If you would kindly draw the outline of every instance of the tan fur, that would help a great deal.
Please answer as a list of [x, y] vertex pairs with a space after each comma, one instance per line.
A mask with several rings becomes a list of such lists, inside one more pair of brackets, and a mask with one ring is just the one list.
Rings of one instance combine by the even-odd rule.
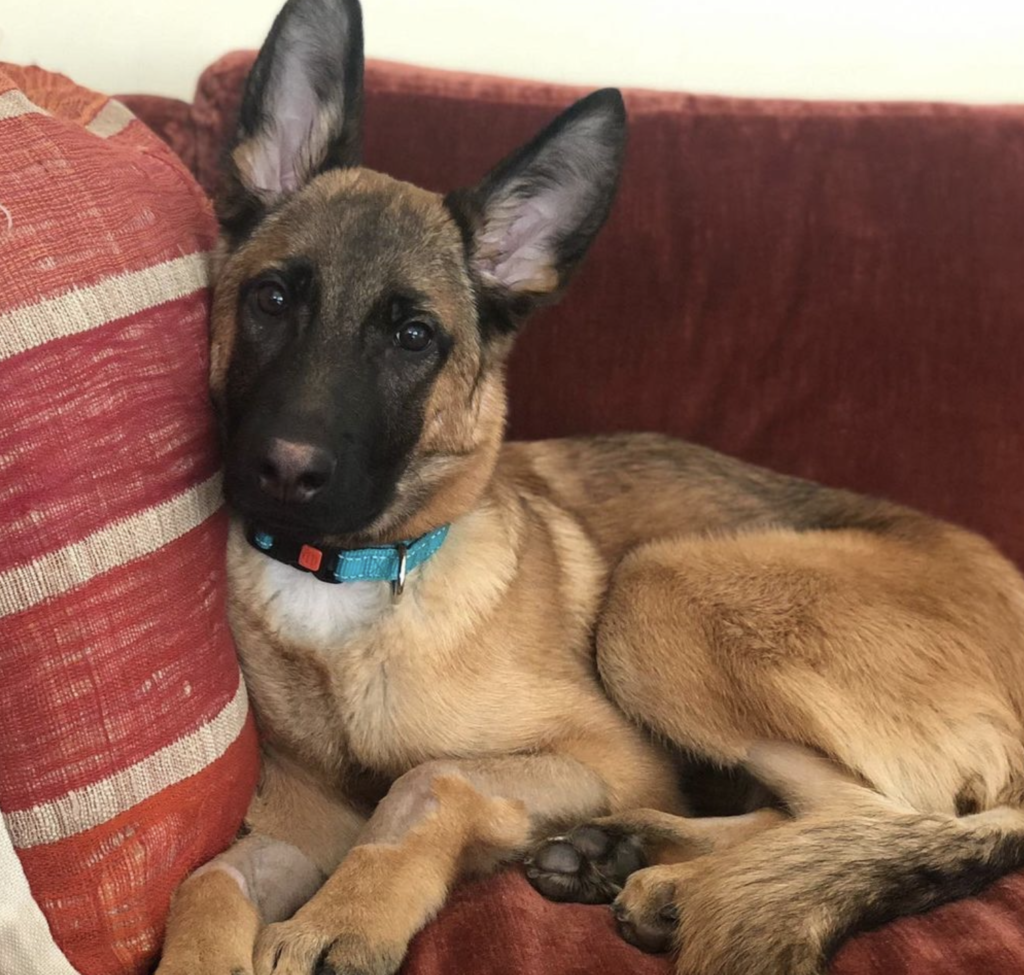
[[[505, 340], [481, 343], [458, 230], [436, 196], [362, 169], [321, 176], [222, 262], [214, 311], [211, 387], [221, 401], [234, 345], [239, 287], [252, 276], [300, 253], [324, 269], [347, 267], [344, 214], [371, 203], [376, 209], [376, 233], [337, 288], [372, 290], [385, 277], [414, 283], [455, 338], [454, 350], [426, 403], [423, 432], [390, 508], [365, 534], [378, 545], [452, 522], [449, 540], [435, 557], [410, 577], [404, 599], [393, 604], [383, 584], [342, 620], [314, 588], [289, 612], [290, 583], [234, 529], [229, 554], [232, 623], [266, 748], [264, 781], [247, 818], [250, 830], [294, 846], [330, 879], [289, 921], [270, 917], [254, 953], [256, 975], [310, 975], [320, 958], [339, 971], [394, 972], [412, 935], [438, 910], [457, 878], [516, 856], [552, 830], [609, 815], [655, 837], [654, 860], [690, 860], [634, 873], [617, 904], [624, 924], [638, 926], [669, 904], [700, 919], [687, 932], [680, 972], [742, 972], [741, 961], [782, 942], [773, 916], [792, 881], [776, 869], [809, 823], [834, 829], [836, 844], [892, 833], [909, 849], [925, 850], [939, 826], [971, 839], [1018, 827], [1018, 819], [955, 820], [958, 803], [984, 810], [1022, 802], [1024, 582], [983, 539], [896, 506], [804, 485], [685, 444], [650, 436], [503, 446]], [[824, 775], [849, 800], [834, 806], [793, 796], [795, 823], [770, 810], [740, 823], [695, 823], [670, 818], [684, 812], [669, 755], [640, 725], [678, 747], [773, 778], [756, 756], [760, 740], [792, 741], [827, 755]], [[160, 975], [227, 975], [248, 971], [256, 932], [252, 909], [223, 869], [186, 881], [176, 898]], [[834, 926], [805, 894], [786, 917], [813, 946], [803, 971], [815, 971]], [[749, 904], [738, 888], [750, 874], [763, 879], [764, 897]], [[738, 955], [729, 939], [745, 923], [748, 931]]]
[[[824, 760], [795, 746], [756, 745], [751, 765], [787, 797], [799, 814], [797, 819], [737, 843], [720, 846], [713, 856], [703, 855], [682, 864], [651, 867], [631, 875], [614, 910], [637, 940], [672, 934], [683, 947], [677, 969], [680, 975], [703, 975], [720, 972], [750, 975], [822, 975], [835, 942], [840, 908], [864, 895], [855, 882], [865, 852], [881, 845], [913, 866], [906, 879], [897, 874], [896, 883], [906, 880], [907, 900], [903, 913], [913, 912], [913, 870], [941, 872], [957, 856], [985, 857], [1008, 836], [1024, 843], [1024, 813], [1006, 806], [959, 818], [941, 814], [924, 814], [876, 792]], [[829, 891], [829, 906], [823, 904], [823, 889]], [[801, 932], [801, 940], [792, 940], [793, 931]]]
[[247, 898], [233, 879], [222, 870], [212, 870], [188, 878], [177, 890], [171, 905], [171, 917], [164, 943], [165, 970], [180, 972], [219, 972], [229, 974], [237, 971], [246, 972], [251, 970], [253, 947], [260, 928], [261, 918], [256, 906]]
[[[616, 701], [670, 739], [726, 763], [737, 763], [758, 739], [799, 741], [821, 749], [892, 797], [920, 810], [954, 813], [956, 796], [968, 781], [981, 808], [1019, 799], [1024, 758], [1017, 691], [1022, 677], [1017, 630], [1024, 608], [1018, 579], [1003, 559], [973, 536], [937, 525], [933, 539], [919, 543], [852, 532], [798, 534], [782, 530], [711, 540], [656, 543], [628, 558], [618, 572], [598, 641], [601, 672]], [[690, 707], [677, 698], [680, 685], [702, 688], [699, 707]]]
[[680, 817], [660, 810], [646, 809], [632, 809], [624, 813], [592, 820], [591, 825], [623, 831], [643, 841], [648, 861], [655, 866], [687, 862], [740, 843], [788, 820], [787, 814], [775, 809], [761, 809], [747, 814], [718, 817]]

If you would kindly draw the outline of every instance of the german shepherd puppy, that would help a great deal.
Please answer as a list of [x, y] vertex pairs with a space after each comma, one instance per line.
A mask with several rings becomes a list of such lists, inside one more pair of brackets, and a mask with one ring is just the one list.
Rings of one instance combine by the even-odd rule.
[[[647, 435], [503, 445], [506, 357], [528, 312], [559, 295], [609, 212], [623, 156], [626, 123], [620, 94], [602, 90], [578, 102], [474, 187], [439, 196], [360, 167], [362, 36], [357, 0], [290, 0], [278, 18], [249, 78], [219, 211], [223, 226], [213, 311], [211, 385], [226, 437], [226, 495], [236, 517], [229, 547], [232, 622], [264, 745], [262, 780], [240, 841], [183, 883], [173, 901], [160, 975], [390, 975], [458, 878], [519, 857], [535, 887], [552, 898], [611, 902], [624, 935], [644, 948], [679, 950], [678, 971], [706, 975], [807, 975], [823, 972], [831, 952], [853, 930], [973, 892], [1024, 859], [1024, 579], [982, 538], [903, 508], [763, 471], [680, 441]], [[673, 754], [751, 773], [776, 801], [734, 817], [687, 818]], [[332, 584], [352, 564], [357, 581]]]

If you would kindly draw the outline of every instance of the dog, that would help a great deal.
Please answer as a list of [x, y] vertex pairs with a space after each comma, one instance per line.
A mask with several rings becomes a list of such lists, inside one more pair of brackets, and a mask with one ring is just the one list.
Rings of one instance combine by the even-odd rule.
[[[1024, 861], [1024, 579], [990, 544], [976, 535], [899, 506], [761, 470], [696, 446], [652, 434], [505, 444], [505, 363], [519, 327], [533, 309], [559, 296], [610, 212], [627, 131], [621, 95], [605, 89], [581, 100], [474, 186], [442, 197], [360, 167], [362, 16], [356, 0], [288, 0], [250, 72], [218, 209], [223, 234], [216, 258], [209, 383], [225, 439], [225, 494], [234, 516], [228, 551], [231, 621], [263, 743], [262, 778], [238, 843], [184, 881], [173, 899], [159, 975], [390, 975], [457, 879], [520, 859], [534, 887], [553, 899], [611, 903], [623, 935], [646, 950], [678, 950], [678, 971], [695, 975], [813, 975], [850, 932], [972, 892]], [[690, 816], [680, 755], [755, 782], [732, 816]]]

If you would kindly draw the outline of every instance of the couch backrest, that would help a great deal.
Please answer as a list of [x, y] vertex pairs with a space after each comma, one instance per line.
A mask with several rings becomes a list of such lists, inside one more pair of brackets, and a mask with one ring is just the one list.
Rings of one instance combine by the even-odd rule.
[[[897, 499], [982, 530], [1024, 564], [1024, 109], [914, 104], [852, 104], [752, 101], [637, 91], [627, 93], [632, 139], [623, 186], [613, 217], [563, 303], [530, 324], [511, 365], [511, 435], [530, 438], [613, 430], [664, 430], [784, 471]], [[580, 89], [449, 73], [371, 61], [367, 81], [367, 165], [438, 190], [473, 181], [581, 93]], [[195, 165], [209, 186], [224, 133], [229, 130], [252, 54], [239, 52], [214, 65], [202, 79], [193, 113], [199, 139]]]

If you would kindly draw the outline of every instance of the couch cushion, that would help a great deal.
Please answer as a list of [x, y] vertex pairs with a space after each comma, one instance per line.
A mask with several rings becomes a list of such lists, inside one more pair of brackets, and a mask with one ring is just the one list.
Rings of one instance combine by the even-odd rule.
[[117, 100], [131, 111], [133, 115], [144, 120], [145, 124], [174, 150], [176, 154], [193, 173], [199, 169], [196, 153], [199, 145], [195, 127], [193, 107], [188, 103], [169, 97], [141, 94], [117, 96]]
[[83, 975], [144, 971], [158, 948], [170, 893], [186, 873], [229, 844], [244, 812], [258, 771], [255, 737], [225, 617], [224, 557], [226, 526], [221, 506], [215, 435], [206, 392], [207, 256], [216, 232], [208, 203], [180, 161], [120, 104], [41, 71], [0, 65], [0, 259], [5, 271], [0, 303], [0, 509], [3, 513], [0, 578], [0, 811], [36, 899], [60, 948]]
[[[555, 904], [542, 899], [518, 872], [511, 872], [460, 887], [438, 918], [413, 941], [403, 975], [448, 975], [453, 972], [492, 975], [668, 975], [676, 969], [667, 956], [645, 955], [619, 938], [610, 912], [606, 906]], [[840, 950], [830, 967], [830, 975], [1004, 975], [1024, 971], [1024, 875], [1016, 874], [997, 883], [979, 897], [945, 906], [922, 916], [908, 918], [857, 937]]]

